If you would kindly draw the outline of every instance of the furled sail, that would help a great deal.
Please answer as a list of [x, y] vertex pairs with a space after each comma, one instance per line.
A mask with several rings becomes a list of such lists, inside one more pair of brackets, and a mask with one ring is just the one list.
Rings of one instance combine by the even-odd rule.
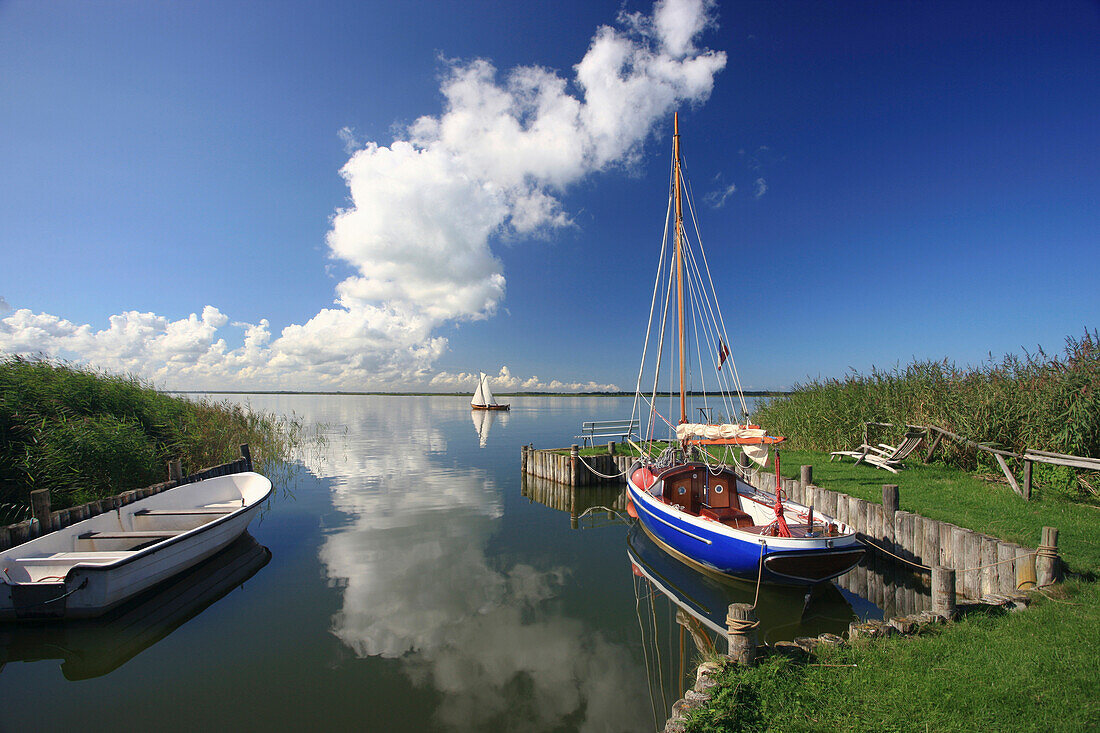
[[[752, 460], [762, 466], [766, 464], [768, 455], [768, 449], [764, 443], [766, 436], [766, 432], [763, 428], [732, 424], [716, 424], [684, 423], [677, 426], [676, 432], [678, 440], [700, 439], [710, 441], [729, 441], [741, 445], [743, 452]], [[773, 438], [770, 442], [776, 442]]]

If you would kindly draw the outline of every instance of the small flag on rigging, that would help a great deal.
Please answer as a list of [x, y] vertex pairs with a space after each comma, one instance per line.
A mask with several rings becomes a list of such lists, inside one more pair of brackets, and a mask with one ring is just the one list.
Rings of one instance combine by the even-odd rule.
[[718, 367], [718, 371], [721, 371], [722, 366], [729, 355], [729, 351], [725, 344], [720, 340], [720, 357]]

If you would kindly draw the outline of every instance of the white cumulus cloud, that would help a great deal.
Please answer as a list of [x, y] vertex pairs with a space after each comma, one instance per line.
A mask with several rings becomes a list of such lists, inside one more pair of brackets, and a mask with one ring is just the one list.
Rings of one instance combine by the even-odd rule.
[[[245, 330], [245, 345], [231, 350], [218, 334], [230, 319], [211, 305], [179, 322], [136, 310], [114, 316], [104, 331], [21, 309], [0, 320], [0, 349], [11, 352], [43, 352], [133, 372], [175, 388], [204, 387], [396, 389], [448, 382], [453, 375], [432, 374], [432, 364], [447, 348], [447, 339], [435, 335], [443, 324], [491, 317], [506, 294], [506, 277], [490, 245], [502, 237], [535, 239], [573, 223], [558, 198], [567, 187], [594, 173], [634, 163], [657, 122], [667, 118], [676, 106], [706, 101], [726, 54], [697, 46], [699, 35], [715, 23], [712, 0], [658, 0], [651, 15], [622, 15], [617, 26], [600, 26], [570, 79], [542, 66], [522, 66], [501, 73], [488, 59], [444, 60], [442, 113], [418, 118], [390, 144], [359, 143], [351, 127], [338, 133], [354, 151], [340, 172], [348, 186], [349, 203], [335, 212], [327, 239], [330, 257], [348, 264], [354, 273], [337, 284], [335, 303], [301, 324], [289, 325], [275, 337], [268, 322], [232, 325]], [[509, 377], [519, 390], [543, 385], [537, 377]]]

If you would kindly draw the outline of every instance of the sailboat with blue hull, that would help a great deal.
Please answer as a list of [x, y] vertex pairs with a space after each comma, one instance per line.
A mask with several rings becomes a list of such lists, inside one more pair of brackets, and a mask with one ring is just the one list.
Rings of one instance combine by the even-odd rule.
[[[747, 421], [748, 413], [710, 271], [697, 231], [694, 246], [684, 227], [682, 166], [677, 116], [675, 123], [669, 213], [673, 213], [673, 246], [668, 248], [667, 225], [651, 306], [650, 318], [634, 402], [634, 414], [648, 406], [648, 420], [640, 420], [646, 434], [631, 440], [642, 457], [627, 470], [629, 513], [636, 517], [647, 534], [668, 553], [685, 562], [724, 575], [762, 582], [790, 585], [812, 585], [845, 573], [858, 563], [865, 551], [851, 527], [782, 495], [777, 446], [784, 440]], [[679, 359], [679, 420], [675, 423], [658, 409], [658, 389], [665, 342]], [[734, 458], [766, 463], [770, 446], [774, 448], [775, 492], [750, 485], [739, 473]], [[643, 391], [649, 345], [654, 334], [657, 343], [652, 390]], [[687, 385], [689, 366], [697, 379], [705, 380], [704, 355], [712, 362], [715, 384]], [[689, 422], [688, 394], [698, 410], [704, 422]], [[691, 325], [694, 353], [690, 356], [687, 322]], [[711, 420], [716, 410], [724, 410], [727, 419]], [[744, 419], [735, 420], [738, 406]]]

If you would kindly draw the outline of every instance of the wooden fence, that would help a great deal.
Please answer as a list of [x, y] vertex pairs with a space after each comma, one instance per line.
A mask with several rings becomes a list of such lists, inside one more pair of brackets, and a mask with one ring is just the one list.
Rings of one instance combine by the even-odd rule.
[[[903, 427], [910, 429], [925, 430], [928, 434], [924, 440], [929, 444], [923, 461], [927, 464], [944, 437], [993, 455], [1012, 490], [1026, 500], [1030, 500], [1032, 485], [1032, 463], [1037, 462], [1096, 471], [1100, 471], [1100, 459], [1063, 454], [1032, 449], [1025, 449], [1023, 454], [996, 448], [990, 443], [981, 443], [967, 439], [947, 430], [934, 425], [926, 426], [908, 424]], [[1018, 481], [1006, 462], [1005, 458], [1015, 458], [1023, 461], [1022, 481]], [[864, 443], [868, 445], [868, 426], [896, 427], [891, 423], [868, 422], [864, 424]], [[932, 434], [936, 434], [934, 438], [929, 440]]]
[[0, 528], [0, 550], [7, 549], [53, 531], [181, 485], [215, 477], [253, 470], [249, 446], [243, 443], [240, 447], [241, 457], [236, 460], [208, 468], [183, 476], [179, 459], [168, 463], [169, 480], [143, 488], [123, 492], [117, 495], [61, 510], [51, 510], [48, 490], [38, 490], [31, 493], [33, 518]]

